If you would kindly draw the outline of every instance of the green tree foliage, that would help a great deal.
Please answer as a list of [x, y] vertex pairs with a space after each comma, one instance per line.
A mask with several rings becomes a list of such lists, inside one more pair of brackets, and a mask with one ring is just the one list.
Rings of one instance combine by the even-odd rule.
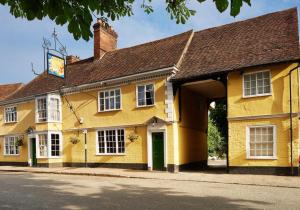
[[[101, 17], [105, 20], [109, 19], [113, 21], [121, 17], [133, 15], [133, 5], [136, 0], [0, 0], [0, 4], [7, 5], [10, 9], [10, 13], [17, 18], [21, 17], [30, 20], [38, 19], [40, 20], [47, 16], [58, 25], [68, 24], [68, 30], [74, 37], [77, 40], [81, 38], [88, 40], [92, 37], [91, 26], [93, 19], [93, 14]], [[192, 15], [195, 15], [196, 11], [189, 8], [188, 5], [189, 1], [185, 0], [165, 0], [166, 11], [170, 14], [170, 18], [176, 20], [176, 23], [180, 23], [184, 24]], [[212, 0], [215, 4], [218, 11], [223, 12], [229, 7], [231, 16], [235, 16], [239, 14], [240, 10], [244, 2], [250, 6], [251, 6], [251, 0]], [[141, 1], [138, 1], [144, 11], [149, 14], [153, 12], [152, 0], [145, 0]], [[196, 0], [197, 2], [201, 3], [207, 0]]]
[[[209, 146], [209, 150], [214, 150], [215, 154], [216, 154], [221, 157], [226, 153], [227, 145], [228, 132], [227, 115], [227, 103], [226, 99], [222, 99], [224, 100], [220, 100], [216, 101], [216, 105], [215, 108], [210, 110], [209, 118], [208, 137], [208, 144], [213, 146], [210, 148]], [[209, 134], [211, 130], [212, 134]], [[209, 143], [210, 141], [214, 143]]]
[[225, 146], [226, 146], [225, 143], [226, 143], [223, 137], [221, 137], [221, 135], [216, 126], [211, 119], [209, 119], [208, 124], [208, 146], [208, 152], [209, 156], [216, 156], [221, 158], [224, 157], [225, 151], [224, 149], [226, 149]]

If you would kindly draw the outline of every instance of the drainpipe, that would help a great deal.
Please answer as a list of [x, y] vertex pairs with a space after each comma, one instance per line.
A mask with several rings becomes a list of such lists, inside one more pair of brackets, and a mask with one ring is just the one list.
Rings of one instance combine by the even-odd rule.
[[293, 71], [298, 69], [300, 67], [298, 66], [294, 68], [289, 71], [289, 89], [290, 95], [289, 93], [290, 105], [290, 152], [291, 168], [291, 176], [295, 175], [294, 174], [293, 163], [293, 124], [292, 120], [293, 116], [291, 115], [293, 115], [292, 108], [293, 110], [292, 103], [292, 73]]
[[87, 129], [83, 130], [84, 136], [84, 140], [85, 142], [84, 147], [85, 161], [85, 166], [87, 169], [87, 130], [85, 130]]

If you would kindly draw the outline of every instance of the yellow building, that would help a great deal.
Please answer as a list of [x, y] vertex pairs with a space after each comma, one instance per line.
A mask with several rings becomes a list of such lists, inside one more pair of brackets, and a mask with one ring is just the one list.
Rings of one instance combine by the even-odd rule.
[[117, 32], [98, 21], [94, 26], [94, 57], [82, 60], [74, 56], [68, 56], [64, 79], [45, 72], [0, 101], [0, 151], [0, 165], [24, 165], [46, 167], [74, 166], [103, 167], [177, 171], [187, 169], [201, 169], [207, 165], [207, 141], [208, 109], [210, 102], [223, 98], [227, 99], [228, 121], [228, 143], [227, 164], [229, 172], [252, 173], [289, 173], [292, 168], [295, 175], [298, 171], [299, 127], [298, 119], [299, 99], [299, 80], [298, 71], [299, 47], [297, 13], [296, 8], [197, 32], [190, 31], [171, 37], [127, 48], [117, 49]]

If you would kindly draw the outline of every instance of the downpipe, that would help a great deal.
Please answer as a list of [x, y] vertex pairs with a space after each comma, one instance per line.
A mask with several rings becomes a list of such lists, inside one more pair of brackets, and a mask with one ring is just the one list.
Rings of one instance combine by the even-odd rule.
[[[296, 67], [295, 67], [289, 71], [289, 96], [290, 102], [289, 100], [290, 106], [290, 151], [291, 171], [291, 176], [295, 175], [294, 174], [293, 157], [293, 113], [292, 96], [292, 73], [294, 70], [298, 70], [299, 66], [298, 66]], [[299, 88], [298, 86], [298, 90], [299, 92]], [[299, 77], [298, 80], [299, 82]]]

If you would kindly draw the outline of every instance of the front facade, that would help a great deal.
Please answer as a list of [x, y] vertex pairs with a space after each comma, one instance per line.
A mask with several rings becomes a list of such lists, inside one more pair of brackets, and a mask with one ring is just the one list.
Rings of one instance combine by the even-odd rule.
[[[80, 166], [95, 167], [109, 167], [176, 171], [191, 168], [198, 169], [207, 166], [207, 138], [208, 110], [210, 102], [223, 98], [227, 99], [228, 122], [228, 167], [230, 172], [269, 173], [288, 173], [292, 168], [295, 175], [298, 170], [299, 130], [299, 79], [298, 72], [299, 46], [297, 23], [296, 8], [245, 21], [194, 33], [190, 31], [173, 37], [125, 49], [115, 50], [117, 35], [111, 28], [104, 28], [101, 22], [94, 25], [95, 42], [94, 47], [94, 57], [85, 60], [67, 59], [67, 80], [43, 73], [9, 97], [0, 101], [0, 165], [24, 165], [44, 167]], [[262, 36], [261, 46], [249, 47], [248, 51], [254, 58], [244, 59], [243, 54], [239, 51], [242, 47], [232, 48], [232, 57], [221, 63], [204, 53], [217, 56], [228, 55], [227, 41], [217, 37], [229, 33], [228, 37], [241, 37], [239, 30], [246, 28], [257, 36], [245, 35], [244, 39], [249, 42], [257, 42], [253, 37]], [[274, 39], [267, 39], [264, 32], [253, 30], [254, 22], [264, 25], [270, 19], [283, 22], [282, 26], [291, 40], [286, 40], [286, 34], [277, 34], [278, 29], [270, 28], [269, 33]], [[292, 30], [296, 35], [290, 33], [286, 28]], [[207, 40], [214, 36], [216, 40]], [[293, 98], [290, 104], [290, 92]], [[294, 138], [289, 138], [292, 131]], [[246, 48], [242, 42], [238, 44]], [[101, 41], [106, 44], [100, 46]]]

